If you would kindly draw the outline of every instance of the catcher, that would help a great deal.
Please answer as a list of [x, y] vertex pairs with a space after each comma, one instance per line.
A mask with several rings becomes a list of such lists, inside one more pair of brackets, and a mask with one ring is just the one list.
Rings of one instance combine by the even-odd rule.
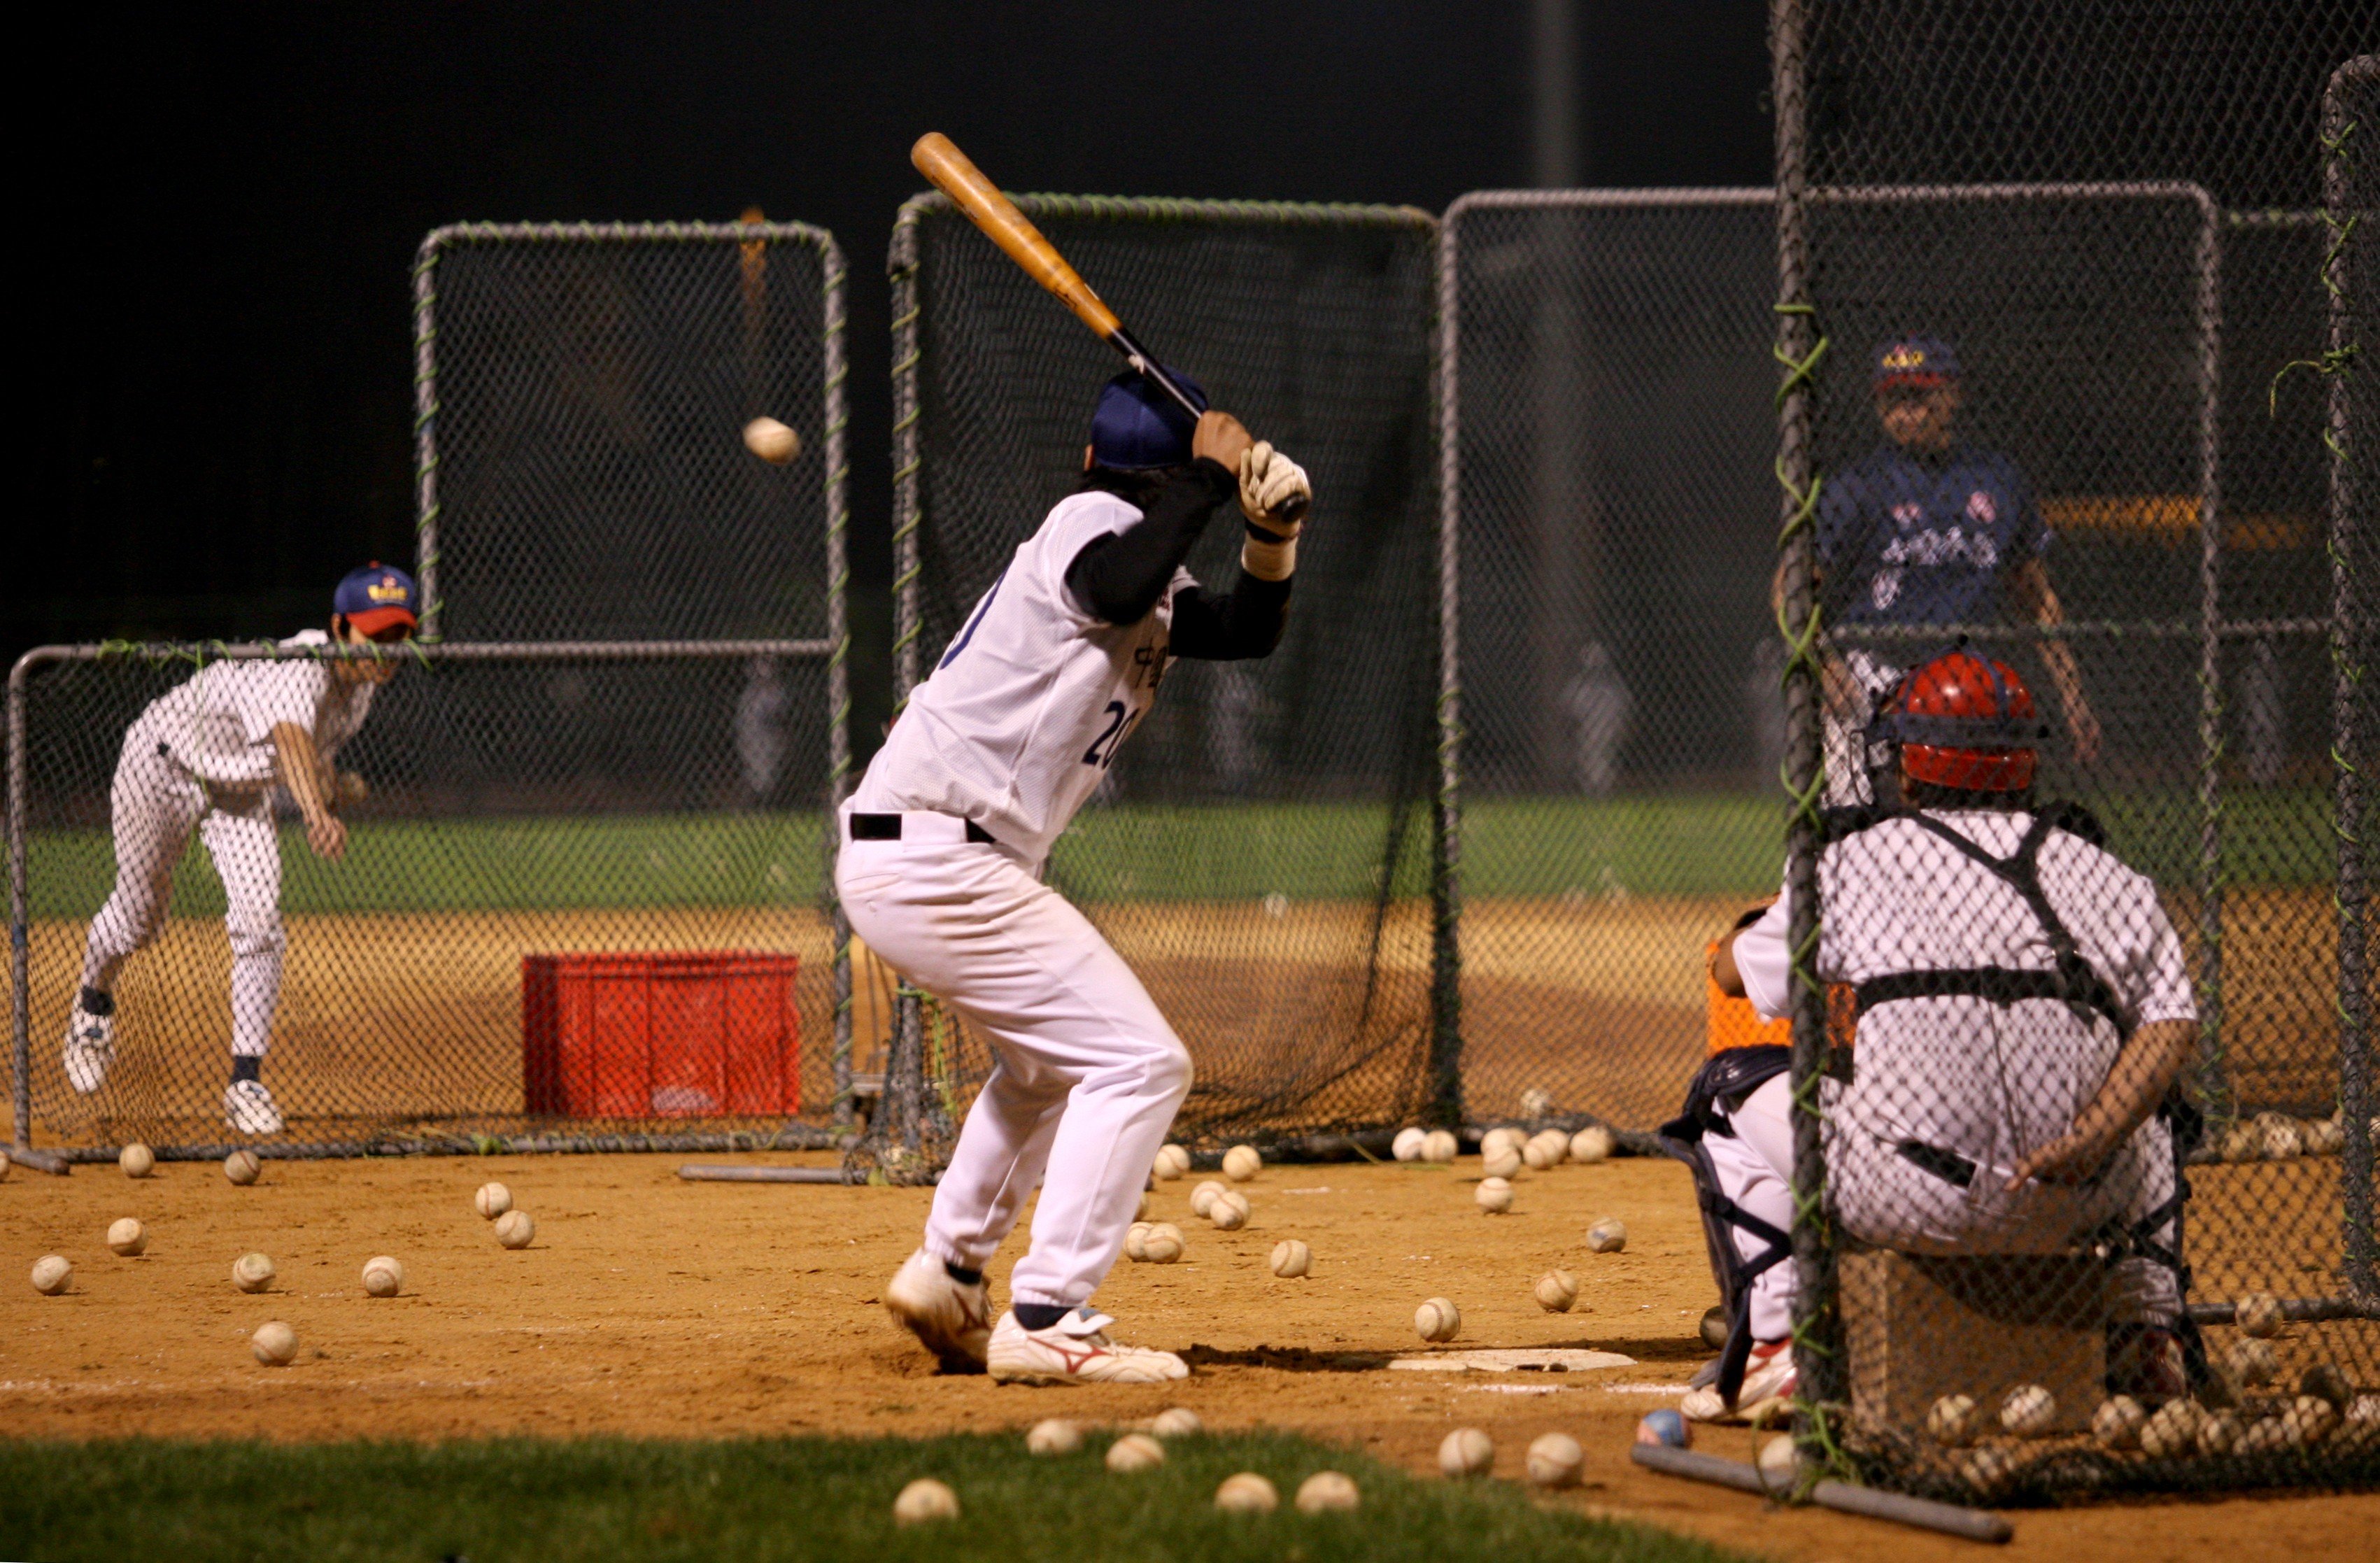
[[[2033, 803], [2035, 746], [2045, 731], [2016, 671], [1959, 648], [1909, 672], [1886, 699], [1872, 736], [1897, 748], [1900, 806], [1831, 815], [1818, 867], [1823, 918], [1815, 975], [1855, 990], [1858, 1014], [1850, 1080], [1823, 1083], [1828, 1182], [1840, 1227], [1865, 1243], [1924, 1254], [2049, 1254], [2097, 1243], [2115, 1253], [2110, 1372], [2130, 1393], [2180, 1393], [2179, 1200], [2173, 1138], [2151, 1123], [2197, 1043], [2196, 1011], [2180, 939], [2148, 879], [2113, 857], [2086, 812]], [[1760, 1046], [1717, 1053], [1695, 1077], [1683, 1115], [1663, 1133], [1695, 1172], [1713, 1257], [1732, 1325], [1727, 1347], [1687, 1399], [1686, 1415], [1706, 1421], [1795, 1389], [1789, 1330], [1796, 1275], [1790, 1255], [1793, 1161], [1787, 1048]], [[1714, 953], [1714, 981], [1771, 1018], [1791, 1012], [1788, 894], [1742, 919]]]
[[[213, 663], [148, 706], [127, 731], [110, 793], [116, 874], [113, 891], [90, 927], [79, 984], [62, 1051], [65, 1074], [79, 1094], [98, 1093], [115, 1059], [115, 979], [133, 952], [152, 939], [167, 921], [174, 866], [195, 830], [207, 848], [226, 892], [225, 927], [231, 947], [231, 1076], [222, 1101], [225, 1121], [237, 1133], [260, 1136], [280, 1133], [284, 1116], [260, 1074], [280, 992], [286, 939], [279, 907], [282, 863], [273, 806], [276, 785], [295, 801], [311, 850], [328, 861], [344, 856], [346, 830], [333, 805], [360, 796], [360, 779], [334, 770], [335, 752], [362, 728], [377, 687], [395, 673], [393, 662], [321, 660], [301, 655], [280, 660], [228, 660]], [[405, 641], [417, 627], [418, 587], [405, 572], [373, 563], [343, 577], [334, 590], [329, 634], [310, 629], [279, 644], [287, 648]]]

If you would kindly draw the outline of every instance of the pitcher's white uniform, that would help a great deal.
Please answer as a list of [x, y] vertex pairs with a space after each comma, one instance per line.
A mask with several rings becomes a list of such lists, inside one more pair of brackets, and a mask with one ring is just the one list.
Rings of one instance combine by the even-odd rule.
[[[1039, 1184], [1031, 1250], [1010, 1277], [1013, 1301], [1066, 1308], [1084, 1302], [1117, 1259], [1147, 1172], [1191, 1083], [1190, 1056], [1134, 974], [1083, 915], [1039, 880], [1049, 851], [1147, 710], [1168, 668], [1172, 598], [1195, 580], [1180, 569], [1153, 612], [1131, 626], [1103, 624], [1072, 599], [1065, 572], [1087, 542], [1137, 523], [1142, 512], [1116, 496], [1093, 491], [1062, 500], [981, 600], [900, 718], [845, 808], [849, 814], [902, 815], [900, 840], [855, 840], [846, 825], [836, 873], [843, 906], [867, 944], [916, 984], [949, 1002], [987, 1034], [998, 1056], [937, 1190], [924, 1246], [937, 1259], [978, 1270], [990, 1259]], [[967, 840], [969, 822], [992, 842]]]
[[[287, 723], [309, 733], [324, 764], [360, 729], [370, 710], [374, 685], [340, 681], [324, 661], [303, 657], [286, 661], [228, 660], [213, 663], [151, 704], [127, 731], [110, 794], [116, 877], [112, 894], [91, 924], [81, 977], [82, 987], [111, 992], [121, 964], [162, 928], [167, 917], [173, 870], [194, 829], [206, 846], [225, 888], [231, 966], [232, 1050], [236, 1057], [261, 1058], [267, 1050], [280, 988], [286, 939], [279, 910], [281, 855], [271, 800], [277, 779], [273, 728]], [[279, 644], [294, 648], [330, 644], [327, 634], [310, 629]]]

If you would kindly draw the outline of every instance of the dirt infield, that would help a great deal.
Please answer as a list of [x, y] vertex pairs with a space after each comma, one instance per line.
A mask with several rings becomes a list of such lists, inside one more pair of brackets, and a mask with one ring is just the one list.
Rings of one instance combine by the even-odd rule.
[[[1121, 1265], [1099, 1297], [1137, 1341], [1193, 1350], [1199, 1370], [1175, 1388], [1033, 1391], [935, 1375], [884, 1320], [878, 1288], [912, 1244], [928, 1195], [921, 1191], [682, 1183], [673, 1158], [624, 1156], [270, 1164], [259, 1186], [235, 1189], [212, 1165], [172, 1164], [137, 1183], [104, 1167], [54, 1180], [18, 1170], [0, 1190], [0, 1414], [14, 1434], [442, 1437], [498, 1433], [701, 1436], [791, 1431], [916, 1433], [1025, 1424], [1049, 1414], [1121, 1421], [1181, 1402], [1221, 1428], [1269, 1424], [1349, 1442], [1420, 1471], [1451, 1425], [1489, 1428], [1508, 1478], [1536, 1432], [1565, 1428], [1589, 1448], [1588, 1485], [1560, 1502], [1593, 1505], [1787, 1559], [1833, 1558], [1870, 1545], [1918, 1559], [1966, 1554], [1963, 1545], [1822, 1513], [1772, 1511], [1750, 1497], [1643, 1474], [1624, 1458], [1634, 1417], [1674, 1398], [1702, 1352], [1694, 1329], [1713, 1295], [1682, 1168], [1627, 1160], [1524, 1177], [1512, 1216], [1484, 1218], [1469, 1197], [1477, 1167], [1270, 1167], [1253, 1185], [1250, 1226], [1223, 1235], [1187, 1216], [1188, 1181], [1162, 1186], [1154, 1206], [1190, 1233], [1189, 1255], [1174, 1267]], [[2020, 1515], [2011, 1556], [2117, 1560], [2235, 1556], [2359, 1557], [2380, 1524], [2380, 1496], [2139, 1504]], [[1464, 1312], [1461, 1348], [1572, 1346], [1624, 1353], [1634, 1365], [1577, 1374], [1454, 1374], [1391, 1369], [1393, 1358], [1438, 1354], [1414, 1339], [1412, 1308], [1427, 1295], [1452, 1297]], [[501, 1178], [540, 1222], [534, 1247], [502, 1251], [470, 1206], [472, 1189]], [[294, 1324], [304, 1350], [291, 1369], [259, 1368], [245, 1338], [270, 1317]], [[1559, 1263], [1583, 1281], [1578, 1312], [1542, 1314], [1527, 1295], [1536, 1276]], [[229, 1284], [230, 1261], [250, 1248], [272, 1254], [281, 1272], [273, 1292], [247, 1297]], [[1274, 1279], [1264, 1255], [1289, 1234], [1314, 1244], [1315, 1274], [1300, 1283]], [[405, 1293], [375, 1302], [358, 1284], [363, 1260], [383, 1252], [406, 1263]], [[75, 1262], [72, 1290], [44, 1299], [24, 1282], [33, 1258], [54, 1251]], [[115, 1258], [101, 1241], [109, 1221], [128, 1214], [150, 1226], [145, 1256]], [[1627, 1251], [1597, 1257], [1582, 1246], [1586, 1223], [1607, 1213], [1629, 1221]], [[1707, 1436], [1700, 1447], [1742, 1456], [1752, 1436], [1736, 1429]]]

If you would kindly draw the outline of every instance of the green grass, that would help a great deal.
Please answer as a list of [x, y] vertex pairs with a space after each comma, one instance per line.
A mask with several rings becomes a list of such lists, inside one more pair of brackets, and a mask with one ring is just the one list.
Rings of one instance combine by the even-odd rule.
[[[1511, 1483], [1453, 1484], [1411, 1477], [1361, 1456], [1287, 1436], [1255, 1435], [1174, 1440], [1161, 1470], [1122, 1477], [1104, 1471], [1102, 1436], [1070, 1458], [1035, 1460], [1016, 1436], [956, 1436], [929, 1440], [798, 1438], [709, 1442], [507, 1439], [442, 1444], [0, 1441], [0, 1557], [35, 1558], [408, 1560], [749, 1559], [905, 1560], [1233, 1560], [1376, 1563], [1585, 1559], [1625, 1563], [1726, 1563], [1733, 1555], [1660, 1532], [1538, 1507]], [[889, 1508], [900, 1487], [919, 1475], [949, 1483], [963, 1507], [957, 1522], [895, 1528]], [[1363, 1488], [1355, 1514], [1301, 1516], [1290, 1503], [1299, 1480], [1320, 1469], [1343, 1470]], [[1265, 1473], [1281, 1492], [1282, 1509], [1267, 1517], [1221, 1515], [1210, 1506], [1215, 1486], [1241, 1469]]]

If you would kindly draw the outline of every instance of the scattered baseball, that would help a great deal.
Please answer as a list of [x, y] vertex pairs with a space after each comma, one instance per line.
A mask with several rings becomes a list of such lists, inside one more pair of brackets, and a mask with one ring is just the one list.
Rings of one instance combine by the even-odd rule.
[[1245, 1196], [1235, 1191], [1224, 1191], [1214, 1197], [1209, 1203], [1208, 1218], [1217, 1229], [1227, 1231], [1240, 1230], [1249, 1218], [1251, 1207]]
[[1576, 1279], [1567, 1271], [1555, 1269], [1539, 1278], [1534, 1287], [1534, 1297], [1542, 1310], [1551, 1313], [1567, 1313], [1574, 1306], [1579, 1292]]
[[1715, 1305], [1706, 1310], [1700, 1322], [1698, 1334], [1705, 1345], [1713, 1351], [1723, 1351], [1731, 1331], [1731, 1321], [1723, 1305]]
[[500, 1182], [491, 1181], [480, 1186], [474, 1195], [474, 1206], [484, 1219], [494, 1221], [512, 1209], [513, 1202], [512, 1195], [507, 1186]]
[[1460, 1145], [1454, 1133], [1442, 1129], [1430, 1131], [1425, 1137], [1421, 1159], [1429, 1163], [1451, 1163], [1456, 1157]]
[[1443, 1474], [1452, 1479], [1488, 1473], [1493, 1465], [1494, 1445], [1489, 1436], [1482, 1430], [1465, 1427], [1452, 1431], [1442, 1440], [1438, 1452], [1439, 1466]]
[[2278, 1299], [2268, 1294], [2251, 1294], [2240, 1299], [2235, 1308], [2235, 1320], [2240, 1330], [2250, 1338], [2266, 1339], [2277, 1335], [2285, 1322]]
[[385, 1298], [396, 1295], [404, 1287], [405, 1272], [402, 1264], [393, 1256], [380, 1255], [368, 1260], [361, 1272], [362, 1286], [368, 1295], [377, 1298]]
[[743, 432], [744, 442], [751, 453], [772, 465], [783, 466], [795, 459], [800, 452], [800, 440], [795, 430], [776, 418], [763, 416], [753, 419], [745, 426]]
[[1772, 1490], [1789, 1486], [1795, 1481], [1800, 1455], [1791, 1433], [1779, 1433], [1767, 1437], [1760, 1446], [1755, 1464], [1763, 1480]]
[[1161, 1147], [1155, 1159], [1153, 1172], [1160, 1181], [1174, 1181], [1185, 1176], [1192, 1165], [1191, 1156], [1186, 1148], [1177, 1144], [1169, 1144]]
[[1127, 1259], [1135, 1262], [1146, 1262], [1145, 1241], [1150, 1224], [1145, 1221], [1135, 1221], [1128, 1230], [1124, 1246], [1124, 1253]]
[[1522, 1155], [1524, 1163], [1531, 1170], [1545, 1170], [1559, 1165], [1566, 1157], [1568, 1142], [1567, 1136], [1557, 1131], [1534, 1137], [1524, 1145]]
[[1222, 1157], [1221, 1168], [1227, 1179], [1234, 1182], [1244, 1182], [1251, 1181], [1257, 1177], [1263, 1165], [1259, 1153], [1252, 1146], [1241, 1145], [1231, 1147]]
[[1959, 1472], [1962, 1481], [1979, 1495], [1988, 1497], [1998, 1494], [2010, 1485], [2018, 1474], [2019, 1461], [2015, 1451], [2005, 1447], [1989, 1446], [1973, 1449], [1959, 1461]]
[[2249, 1339], [2235, 1341], [2224, 1354], [2224, 1365], [2242, 1386], [2259, 1386], [2272, 1382], [2277, 1376], [2279, 1366], [2277, 1351], [2268, 1339]]
[[223, 1164], [225, 1174], [233, 1184], [244, 1186], [254, 1184], [261, 1174], [261, 1160], [253, 1151], [244, 1148], [233, 1150], [226, 1157]]
[[2226, 1132], [2221, 1142], [2219, 1155], [2223, 1161], [2235, 1163], [2261, 1159], [2261, 1139], [2249, 1125], [2236, 1124]]
[[137, 1256], [146, 1249], [147, 1236], [143, 1224], [136, 1218], [128, 1217], [113, 1222], [107, 1231], [106, 1243], [111, 1251], [120, 1256]]
[[2318, 1442], [2331, 1434], [2340, 1421], [2337, 1406], [2327, 1399], [2312, 1395], [2301, 1395], [2294, 1399], [2280, 1419], [2285, 1441], [2290, 1448]]
[[1196, 1413], [1188, 1408], [1175, 1407], [1160, 1412], [1148, 1424], [1148, 1432], [1160, 1438], [1167, 1438], [1194, 1436], [1203, 1431], [1203, 1423]]
[[2258, 1147], [2265, 1158], [2277, 1160], [2293, 1158], [2301, 1154], [2304, 1147], [2297, 1121], [2279, 1113], [2267, 1111], [2257, 1114], [2252, 1121]]
[[2231, 1453], [2240, 1441], [2245, 1429], [2240, 1415], [2227, 1411], [2209, 1415], [2197, 1430], [2197, 1446], [2201, 1453], [2212, 1456]]
[[1142, 1241], [1142, 1257], [1147, 1262], [1156, 1264], [1172, 1264], [1180, 1259], [1185, 1248], [1184, 1235], [1172, 1223], [1161, 1222], [1151, 1225]]
[[275, 1278], [276, 1271], [273, 1260], [263, 1253], [250, 1252], [235, 1260], [231, 1274], [236, 1287], [243, 1292], [255, 1293], [266, 1290]]
[[1575, 1485], [1581, 1478], [1584, 1466], [1584, 1452], [1577, 1440], [1567, 1434], [1554, 1432], [1543, 1435], [1531, 1443], [1526, 1453], [1525, 1464], [1528, 1480], [1537, 1486], [1560, 1488]]
[[[903, 1526], [957, 1518], [960, 1505], [953, 1489], [941, 1482], [929, 1478], [920, 1478], [908, 1483], [896, 1497], [892, 1508], [895, 1523]], [[755, 423], [769, 423], [774, 420], [761, 419]], [[768, 457], [772, 460], [791, 459], [787, 457]]]
[[134, 1179], [144, 1179], [152, 1175], [155, 1162], [154, 1153], [147, 1145], [136, 1142], [124, 1146], [118, 1157], [119, 1167], [127, 1177]]
[[2049, 1431], [2057, 1418], [2058, 1409], [2055, 1398], [2047, 1388], [2037, 1385], [2026, 1385], [2011, 1389], [2003, 1400], [1998, 1420], [2006, 1432], [2020, 1437], [2038, 1436]]
[[2338, 1117], [2306, 1121], [2301, 1127], [2301, 1137], [2307, 1155], [2335, 1155], [2342, 1149], [2345, 1136], [2343, 1121]]
[[2353, 1399], [2352, 1389], [2344, 1373], [2337, 1364], [2325, 1362], [2309, 1366], [2301, 1375], [2299, 1385], [2299, 1395], [2320, 1398], [2338, 1409], [2344, 1409]]
[[1308, 1514], [1354, 1510], [1359, 1506], [1360, 1495], [1355, 1483], [1344, 1474], [1330, 1470], [1311, 1474], [1299, 1487], [1294, 1501], [1297, 1510]]
[[1312, 1258], [1310, 1246], [1302, 1240], [1287, 1239], [1277, 1243], [1270, 1254], [1269, 1263], [1273, 1275], [1282, 1278], [1301, 1278], [1309, 1273]]
[[1151, 1213], [1153, 1206], [1151, 1193], [1145, 1189], [1139, 1194], [1135, 1209], [1135, 1218], [1145, 1220]]
[[508, 1249], [524, 1249], [536, 1239], [536, 1224], [526, 1211], [511, 1210], [500, 1217], [494, 1224], [494, 1235], [501, 1245]]
[[1507, 1148], [1517, 1154], [1520, 1148], [1526, 1141], [1527, 1135], [1520, 1129], [1505, 1126], [1499, 1126], [1486, 1131], [1480, 1142], [1480, 1155], [1484, 1157], [1491, 1157]]
[[63, 1256], [54, 1254], [42, 1257], [31, 1266], [30, 1280], [35, 1290], [44, 1295], [59, 1295], [67, 1289], [72, 1276], [72, 1264]]
[[2143, 1451], [2155, 1458], [2172, 1458], [2185, 1454], [2195, 1448], [2197, 1436], [2205, 1413], [2193, 1401], [2171, 1400], [2149, 1416], [2140, 1431], [2139, 1443]]
[[1491, 1176], [1483, 1180], [1475, 1192], [1475, 1199], [1482, 1210], [1491, 1215], [1509, 1212], [1513, 1201], [1513, 1191], [1509, 1180], [1500, 1176]]
[[1400, 1131], [1393, 1139], [1391, 1148], [1393, 1158], [1400, 1162], [1410, 1162], [1421, 1159], [1426, 1133], [1418, 1127], [1410, 1126]]
[[1691, 1425], [1678, 1410], [1661, 1408], [1645, 1413], [1640, 1420], [1634, 1434], [1634, 1442], [1682, 1448], [1691, 1447], [1692, 1439]]
[[1234, 1513], [1271, 1513], [1278, 1508], [1278, 1492], [1271, 1482], [1260, 1474], [1243, 1472], [1226, 1478], [1217, 1490], [1213, 1501], [1217, 1510]]
[[1602, 1162], [1611, 1156], [1616, 1143], [1611, 1131], [1600, 1125], [1590, 1125], [1571, 1136], [1568, 1150], [1569, 1159], [1584, 1163]]
[[1585, 1238], [1589, 1250], [1598, 1254], [1619, 1252], [1624, 1249], [1627, 1239], [1626, 1226], [1619, 1218], [1607, 1217], [1597, 1220], [1589, 1229]]
[[1524, 1165], [1524, 1158], [1518, 1151], [1509, 1145], [1500, 1145], [1494, 1148], [1483, 1150], [1482, 1164], [1483, 1172], [1489, 1177], [1507, 1180], [1519, 1174]]
[[1982, 1430], [1982, 1415], [1974, 1398], [1962, 1394], [1951, 1394], [1937, 1399], [1927, 1412], [1927, 1434], [1939, 1445], [1955, 1448], [1972, 1444]]
[[1211, 1204], [1216, 1196], [1227, 1191], [1226, 1185], [1213, 1180], [1200, 1181], [1193, 1190], [1189, 1202], [1192, 1213], [1203, 1218], [1209, 1216]]
[[261, 1364], [272, 1366], [286, 1365], [297, 1357], [298, 1343], [297, 1333], [291, 1326], [282, 1321], [271, 1321], [260, 1327], [251, 1337], [251, 1351], [256, 1361]]
[[1074, 1422], [1062, 1419], [1048, 1419], [1035, 1424], [1027, 1433], [1026, 1443], [1028, 1452], [1037, 1456], [1062, 1456], [1076, 1452], [1082, 1445], [1081, 1429]]
[[1519, 1097], [1519, 1108], [1521, 1116], [1526, 1119], [1538, 1119], [1549, 1115], [1555, 1109], [1555, 1099], [1550, 1092], [1541, 1087], [1533, 1086], [1524, 1090]]
[[1415, 1316], [1415, 1328], [1423, 1341], [1442, 1342], [1455, 1339], [1460, 1333], [1462, 1323], [1460, 1312], [1452, 1302], [1444, 1298], [1430, 1298], [1419, 1306]]
[[1128, 1473], [1152, 1469], [1165, 1463], [1165, 1452], [1157, 1439], [1146, 1434], [1133, 1433], [1117, 1439], [1109, 1448], [1105, 1457], [1106, 1467], [1111, 1472]]
[[2104, 1401], [2094, 1414], [2091, 1432], [2095, 1442], [2105, 1448], [2121, 1450], [2138, 1447], [2142, 1431], [2147, 1420], [2147, 1413], [2137, 1400], [2128, 1395], [2117, 1395]]

